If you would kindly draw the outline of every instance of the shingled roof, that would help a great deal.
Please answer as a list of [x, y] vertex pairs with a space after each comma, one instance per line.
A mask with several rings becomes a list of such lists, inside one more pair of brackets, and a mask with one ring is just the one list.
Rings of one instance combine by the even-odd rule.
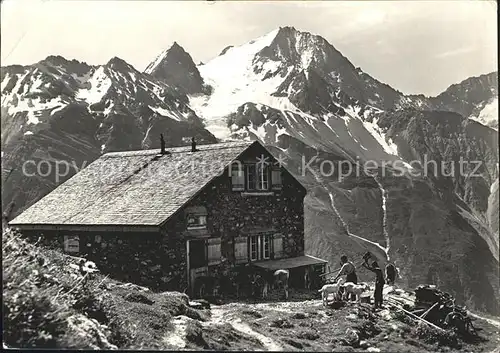
[[160, 155], [160, 149], [109, 153], [105, 154], [51, 192], [9, 223], [13, 226], [31, 225], [92, 226], [96, 225], [119, 226], [158, 226], [170, 217], [208, 183], [223, 172], [225, 168], [252, 144], [257, 142], [233, 142], [197, 146], [198, 151], [191, 153], [191, 147], [168, 148], [170, 154]]

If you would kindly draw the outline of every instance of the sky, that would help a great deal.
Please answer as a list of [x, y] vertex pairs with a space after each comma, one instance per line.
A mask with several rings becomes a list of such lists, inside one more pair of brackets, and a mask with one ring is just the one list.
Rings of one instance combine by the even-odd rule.
[[451, 85], [467, 78], [497, 70], [497, 3], [489, 0], [407, 1], [216, 1], [147, 1], [3, 0], [1, 7], [1, 65], [32, 64], [50, 55], [57, 55], [93, 64], [103, 64], [116, 55], [142, 71], [163, 50], [167, 48], [175, 41], [191, 54], [196, 63], [205, 62], [216, 56], [228, 45], [239, 45], [265, 34], [280, 26], [293, 26], [297, 29], [321, 35], [353, 63], [372, 76], [405, 93], [437, 95]]

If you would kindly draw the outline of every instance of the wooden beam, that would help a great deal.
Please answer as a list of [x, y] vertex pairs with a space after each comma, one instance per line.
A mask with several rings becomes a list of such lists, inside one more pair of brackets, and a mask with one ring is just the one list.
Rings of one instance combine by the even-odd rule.
[[427, 314], [440, 302], [437, 302], [435, 303], [420, 316], [423, 320], [427, 315]]

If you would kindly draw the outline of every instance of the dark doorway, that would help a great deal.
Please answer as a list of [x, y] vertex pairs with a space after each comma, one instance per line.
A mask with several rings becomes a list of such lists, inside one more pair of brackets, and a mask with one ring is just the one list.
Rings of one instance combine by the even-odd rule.
[[189, 243], [190, 248], [189, 261], [191, 269], [207, 266], [206, 249], [205, 240], [190, 240], [190, 245]]

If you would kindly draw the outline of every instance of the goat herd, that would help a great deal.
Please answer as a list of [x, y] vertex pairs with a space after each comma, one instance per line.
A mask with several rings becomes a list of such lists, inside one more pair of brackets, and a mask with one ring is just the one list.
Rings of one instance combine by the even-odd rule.
[[[270, 291], [274, 289], [278, 290], [278, 294], [287, 300], [289, 297], [289, 283], [290, 275], [289, 270], [283, 269], [279, 269], [274, 271], [247, 271], [239, 269], [241, 271], [233, 272], [227, 272], [214, 276], [206, 276], [197, 278], [196, 294], [200, 297], [212, 296], [215, 297], [230, 295], [235, 295], [238, 299], [242, 298], [265, 299], [269, 298]], [[362, 294], [371, 288], [366, 284], [355, 284], [351, 282], [346, 282], [342, 276], [336, 283], [323, 285], [318, 291], [321, 295], [322, 301], [324, 306], [328, 305], [328, 300], [331, 294], [334, 301], [346, 300], [350, 297], [358, 302]]]
[[334, 300], [347, 300], [349, 296], [359, 302], [362, 293], [369, 290], [371, 288], [366, 284], [357, 284], [350, 282], [345, 282], [345, 279], [341, 276], [336, 283], [330, 284], [325, 284], [319, 291], [321, 294], [323, 306], [326, 306], [328, 303], [328, 298], [331, 293], [333, 296]]

